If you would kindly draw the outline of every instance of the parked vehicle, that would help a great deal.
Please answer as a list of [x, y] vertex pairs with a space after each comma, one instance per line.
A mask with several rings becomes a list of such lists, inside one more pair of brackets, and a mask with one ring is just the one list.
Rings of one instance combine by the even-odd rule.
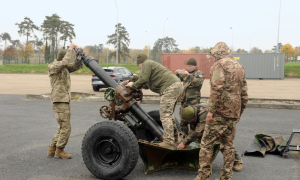
[[[126, 68], [124, 67], [103, 67], [103, 68], [110, 76], [111, 77], [118, 83], [131, 79], [131, 77], [135, 75]], [[99, 91], [99, 89], [103, 88], [107, 88], [107, 87], [94, 73], [92, 76], [91, 82], [92, 80], [92, 86], [94, 91]]]

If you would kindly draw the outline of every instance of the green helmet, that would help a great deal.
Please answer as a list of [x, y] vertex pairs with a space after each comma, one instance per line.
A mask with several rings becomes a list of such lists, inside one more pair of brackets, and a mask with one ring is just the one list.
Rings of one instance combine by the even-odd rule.
[[195, 109], [191, 106], [187, 106], [189, 107], [185, 107], [182, 112], [182, 116], [184, 120], [188, 121], [194, 118], [195, 116]]

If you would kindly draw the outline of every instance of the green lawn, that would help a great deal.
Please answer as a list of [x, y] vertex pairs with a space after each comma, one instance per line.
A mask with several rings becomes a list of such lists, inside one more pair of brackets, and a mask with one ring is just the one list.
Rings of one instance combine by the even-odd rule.
[[[24, 64], [19, 64], [17, 65], [0, 65], [0, 73], [48, 73], [48, 71], [47, 64], [28, 64], [30, 65]], [[119, 65], [113, 64], [101, 64], [99, 65], [103, 67], [114, 66], [123, 66], [130, 70], [132, 72], [138, 74], [140, 73], [140, 70], [137, 64], [117, 64]], [[74, 74], [92, 74], [92, 72], [88, 68], [84, 66], [83, 68], [78, 70], [79, 71], [74, 72]]]
[[300, 78], [300, 63], [294, 62], [288, 62], [290, 63], [286, 63], [285, 66], [285, 77], [296, 77]]
[[[28, 64], [30, 65], [24, 64], [20, 64], [16, 65], [0, 65], [0, 73], [48, 73], [47, 66], [49, 65], [45, 64]], [[300, 63], [299, 63], [290, 62], [285, 64], [285, 77], [295, 77], [300, 78]], [[140, 74], [140, 70], [138, 66], [135, 64], [117, 64], [119, 65], [113, 64], [101, 64], [99, 65], [103, 67], [112, 66], [123, 66], [127, 68], [132, 72], [138, 74]], [[84, 66], [85, 67], [73, 73], [76, 74], [92, 74], [92, 73], [89, 69]]]

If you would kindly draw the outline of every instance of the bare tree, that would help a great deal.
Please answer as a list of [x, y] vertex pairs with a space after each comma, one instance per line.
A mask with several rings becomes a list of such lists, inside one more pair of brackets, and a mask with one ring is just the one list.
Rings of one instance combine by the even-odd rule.
[[250, 53], [263, 53], [263, 51], [257, 47], [253, 47], [250, 51]]

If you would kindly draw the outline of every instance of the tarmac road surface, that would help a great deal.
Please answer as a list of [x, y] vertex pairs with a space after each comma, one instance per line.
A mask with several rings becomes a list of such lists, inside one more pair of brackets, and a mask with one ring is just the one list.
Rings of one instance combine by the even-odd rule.
[[[92, 125], [102, 120], [99, 115], [99, 107], [108, 103], [90, 102], [80, 102], [72, 101], [71, 106], [72, 114], [71, 119], [72, 129], [71, 136], [66, 151], [73, 155], [73, 159], [65, 160], [46, 157], [48, 146], [57, 128], [57, 125], [51, 105], [50, 101], [40, 100], [29, 100], [25, 99], [25, 95], [0, 95], [0, 180], [67, 180], [96, 179], [87, 169], [83, 162], [81, 154], [81, 145], [84, 134]], [[293, 128], [300, 128], [299, 121], [300, 111], [292, 110], [246, 109], [241, 120], [238, 124], [235, 145], [239, 153], [242, 153], [253, 138], [255, 134], [263, 133], [275, 136], [281, 135], [287, 138], [289, 138]], [[264, 158], [260, 157], [246, 156], [242, 157], [244, 162], [244, 168], [242, 172], [234, 172], [233, 180], [300, 180], [300, 154], [289, 152], [285, 159], [278, 155], [268, 154]], [[123, 179], [128, 180], [138, 180], [142, 179], [147, 180], [173, 180], [194, 179], [197, 173], [196, 171], [181, 169], [169, 169], [145, 175], [142, 162], [140, 158], [133, 172]], [[220, 152], [213, 164], [213, 172], [211, 179], [219, 178], [220, 170], [223, 160]], [[147, 111], [159, 109], [159, 105], [143, 105], [141, 106]], [[300, 145], [300, 136], [296, 135], [294, 140]], [[178, 118], [178, 111], [179, 107], [177, 105], [175, 114]]]

